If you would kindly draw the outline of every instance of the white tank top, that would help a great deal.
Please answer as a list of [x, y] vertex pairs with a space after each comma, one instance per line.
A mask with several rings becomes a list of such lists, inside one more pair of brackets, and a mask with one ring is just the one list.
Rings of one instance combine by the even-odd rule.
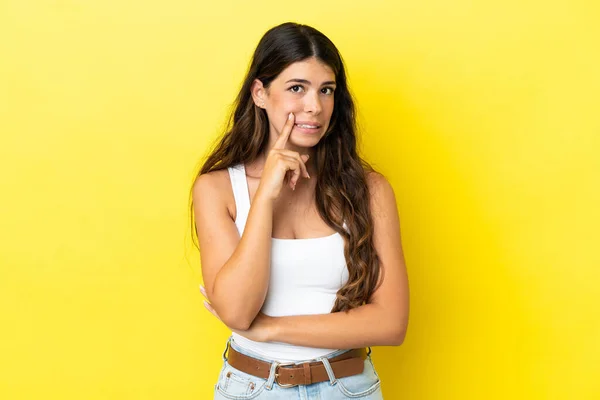
[[[330, 313], [336, 299], [336, 293], [347, 281], [349, 277], [344, 252], [344, 240], [338, 232], [325, 237], [302, 239], [283, 239], [271, 238], [271, 249], [270, 281], [266, 298], [261, 311], [266, 315], [275, 317], [284, 316], [324, 314]], [[298, 346], [279, 342], [256, 342], [232, 332], [233, 340], [241, 347], [262, 356], [281, 362], [293, 362], [314, 359], [337, 350], [333, 349]], [[244, 230], [250, 207], [250, 199], [244, 164], [228, 168], [230, 176], [236, 205], [236, 225], [241, 237]]]

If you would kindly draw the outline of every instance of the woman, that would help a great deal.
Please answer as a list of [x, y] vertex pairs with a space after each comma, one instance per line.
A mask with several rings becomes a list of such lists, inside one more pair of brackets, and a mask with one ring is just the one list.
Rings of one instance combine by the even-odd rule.
[[390, 184], [358, 156], [356, 146], [355, 108], [347, 84], [342, 58], [333, 43], [315, 28], [294, 23], [285, 23], [268, 30], [260, 41], [237, 99], [228, 131], [206, 160], [192, 187], [193, 230], [197, 232], [207, 308], [233, 331], [223, 354], [223, 366], [215, 388], [215, 399], [382, 398], [380, 382], [370, 356], [370, 346], [400, 345], [404, 339], [408, 321], [409, 295], [395, 197]]

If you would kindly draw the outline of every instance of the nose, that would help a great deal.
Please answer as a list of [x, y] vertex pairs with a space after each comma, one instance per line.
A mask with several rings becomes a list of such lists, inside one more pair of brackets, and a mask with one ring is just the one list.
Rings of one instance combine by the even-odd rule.
[[313, 113], [313, 114], [317, 115], [321, 112], [322, 108], [321, 99], [320, 101], [319, 95], [318, 93], [315, 93], [311, 94], [307, 94], [305, 97], [304, 111], [307, 112]]

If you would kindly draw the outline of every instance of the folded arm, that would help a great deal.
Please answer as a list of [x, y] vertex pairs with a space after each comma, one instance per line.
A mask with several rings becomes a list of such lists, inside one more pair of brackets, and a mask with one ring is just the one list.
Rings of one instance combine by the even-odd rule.
[[379, 284], [366, 304], [348, 311], [314, 315], [306, 315], [279, 317], [271, 317], [259, 312], [248, 328], [237, 329], [222, 318], [210, 304], [205, 302], [207, 309], [224, 322], [235, 332], [257, 341], [277, 341], [301, 346], [344, 349], [371, 346], [398, 345], [403, 343], [407, 330], [409, 314], [409, 290], [407, 274], [401, 242], [399, 218], [393, 189], [384, 177], [378, 174], [371, 174], [369, 180], [371, 195], [371, 208], [374, 226], [374, 245], [379, 258], [381, 271]]
[[271, 340], [311, 347], [336, 348], [341, 349], [380, 345], [400, 345], [403, 341], [407, 330], [409, 311], [409, 291], [407, 274], [401, 242], [399, 217], [394, 193], [392, 187], [382, 175], [371, 173], [369, 177], [371, 196], [371, 207], [374, 225], [374, 244], [380, 260], [381, 271], [380, 284], [367, 303], [347, 312], [338, 312], [327, 314], [294, 316], [270, 318], [271, 330]]

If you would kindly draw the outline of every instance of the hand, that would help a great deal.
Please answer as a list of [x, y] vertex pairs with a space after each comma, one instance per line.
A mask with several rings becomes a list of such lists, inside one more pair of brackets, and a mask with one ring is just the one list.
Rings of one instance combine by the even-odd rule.
[[278, 197], [283, 186], [284, 180], [294, 191], [297, 181], [300, 179], [301, 175], [310, 180], [310, 177], [305, 164], [310, 156], [306, 154], [301, 155], [297, 152], [285, 149], [286, 144], [294, 126], [295, 118], [294, 114], [290, 113], [280, 135], [276, 141], [273, 147], [268, 153], [257, 193], [263, 194], [274, 200]]
[[[273, 340], [275, 325], [274, 326], [275, 317], [271, 317], [261, 312], [259, 312], [248, 330], [243, 331], [229, 328], [234, 332], [254, 341], [264, 342]], [[208, 311], [209, 311], [222, 322], [222, 321], [217, 313], [208, 301], [207, 295], [203, 286], [200, 284], [200, 290], [202, 294], [207, 300], [204, 301], [204, 304]]]

